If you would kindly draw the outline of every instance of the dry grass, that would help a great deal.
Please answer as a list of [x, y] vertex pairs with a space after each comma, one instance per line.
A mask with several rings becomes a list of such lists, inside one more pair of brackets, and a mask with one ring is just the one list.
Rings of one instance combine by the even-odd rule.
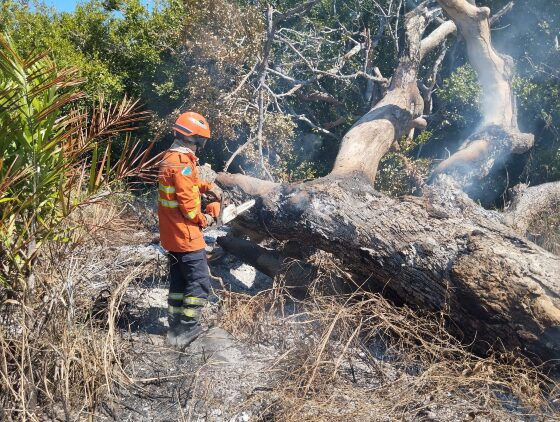
[[551, 204], [549, 209], [534, 218], [529, 228], [528, 235], [529, 239], [533, 241], [545, 249], [557, 255], [560, 255], [560, 202], [556, 202]]
[[78, 228], [71, 232], [74, 241], [65, 244], [51, 243], [44, 249], [36, 267], [37, 287], [32, 296], [13, 291], [3, 290], [0, 304], [0, 420], [42, 420], [46, 418], [60, 420], [92, 419], [96, 408], [116, 387], [130, 383], [126, 372], [126, 365], [130, 352], [128, 343], [120, 340], [117, 325], [123, 306], [123, 296], [129, 284], [150, 270], [147, 263], [131, 266], [119, 263], [114, 252], [107, 249], [117, 244], [122, 236], [130, 236], [137, 226], [121, 202], [112, 199], [92, 205], [73, 214], [70, 225]]
[[[335, 280], [346, 277], [329, 259], [320, 259], [323, 268], [305, 300], [294, 299], [278, 279], [274, 288], [253, 296], [221, 291], [220, 324], [241, 341], [269, 345], [277, 354], [267, 373], [269, 391], [256, 391], [238, 409], [258, 407], [260, 421], [307, 421], [480, 420], [503, 421], [525, 419], [531, 415], [537, 420], [554, 420], [557, 416], [560, 393], [557, 385], [538, 368], [513, 355], [498, 352], [484, 358], [476, 355], [446, 332], [444, 315], [423, 315], [405, 307], [396, 307], [382, 297], [359, 289], [350, 294], [336, 294], [324, 286], [336, 286]], [[117, 326], [130, 283], [154, 271], [153, 263], [130, 259], [117, 248], [135, 241], [140, 219], [152, 223], [149, 213], [139, 218], [141, 208], [131, 208], [129, 197], [118, 201], [102, 202], [83, 209], [73, 216], [73, 242], [46, 247], [37, 267], [38, 287], [33, 297], [24, 297], [12, 291], [3, 291], [0, 304], [0, 420], [66, 420], [91, 419], [102, 402], [119, 395], [121, 388], [131, 383], [129, 365], [134, 356], [130, 343], [122, 339]], [[201, 384], [195, 399], [201, 400], [208, 395], [209, 384]], [[190, 412], [177, 417], [189, 421]], [[138, 243], [146, 243], [147, 239], [138, 237]]]
[[[271, 368], [274, 378], [272, 391], [258, 397], [265, 404], [261, 414], [262, 420], [279, 421], [309, 421], [484, 420], [501, 421], [525, 419], [531, 416], [541, 420], [552, 420], [559, 417], [560, 391], [557, 385], [538, 368], [518, 357], [505, 353], [495, 353], [485, 357], [477, 356], [447, 332], [442, 315], [421, 315], [405, 307], [396, 307], [379, 295], [359, 290], [354, 293], [345, 295], [327, 293], [318, 287], [324, 284], [320, 277], [307, 300], [297, 301], [280, 287], [254, 296], [223, 293], [225, 310], [221, 323], [239, 338], [258, 343], [273, 343], [280, 352], [280, 356]], [[297, 313], [286, 316], [281, 314], [287, 303], [296, 303]], [[332, 274], [337, 268], [328, 268], [324, 275]]]

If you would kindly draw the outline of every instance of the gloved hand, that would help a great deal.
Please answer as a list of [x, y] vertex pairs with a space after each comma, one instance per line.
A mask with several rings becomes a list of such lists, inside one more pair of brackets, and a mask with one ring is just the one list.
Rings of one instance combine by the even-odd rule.
[[212, 202], [206, 205], [204, 213], [206, 214], [210, 214], [212, 217], [217, 218], [220, 214], [220, 203], [218, 202]]
[[206, 227], [210, 226], [215, 223], [215, 219], [209, 214], [203, 214], [206, 219]]

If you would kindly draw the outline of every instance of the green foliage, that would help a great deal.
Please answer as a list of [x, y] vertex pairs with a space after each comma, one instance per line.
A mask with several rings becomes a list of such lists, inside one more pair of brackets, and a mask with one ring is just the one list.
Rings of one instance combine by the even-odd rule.
[[74, 13], [56, 13], [40, 6], [34, 10], [13, 1], [4, 2], [1, 10], [7, 18], [0, 29], [10, 32], [21, 54], [29, 54], [33, 51], [49, 51], [58, 65], [64, 67], [70, 66], [78, 68], [86, 81], [84, 88], [91, 103], [99, 94], [110, 100], [120, 99], [125, 93], [130, 96], [141, 97], [149, 108], [164, 107], [168, 112], [170, 96], [178, 102], [185, 76], [180, 70], [180, 61], [173, 53], [180, 42], [184, 8], [181, 1], [171, 0], [150, 11], [138, 0], [124, 0], [110, 4], [97, 0], [91, 0], [77, 6]]
[[453, 126], [457, 129], [462, 129], [470, 127], [481, 118], [480, 109], [481, 89], [476, 74], [470, 65], [466, 64], [456, 69], [448, 78], [444, 79], [442, 87], [438, 94], [438, 98], [441, 102], [440, 107], [440, 111], [443, 117], [442, 125], [443, 129], [447, 126]]
[[538, 129], [536, 145], [531, 152], [525, 172], [525, 177], [530, 180], [532, 184], [538, 184], [552, 180], [560, 180], [560, 72], [558, 72], [558, 78], [555, 83], [554, 79], [550, 80], [534, 80], [537, 78], [516, 78], [515, 85], [520, 114], [524, 122], [533, 122], [534, 128]]
[[57, 232], [61, 222], [70, 212], [105, 186], [128, 175], [135, 158], [134, 152], [126, 143], [119, 161], [111, 165], [110, 158], [111, 141], [116, 135], [130, 130], [132, 124], [144, 117], [133, 111], [137, 103], [125, 100], [115, 106], [99, 104], [90, 114], [75, 109], [65, 112], [84, 95], [75, 89], [79, 82], [74, 69], [58, 70], [52, 61], [44, 54], [23, 58], [17, 53], [12, 42], [0, 34], [0, 242], [2, 246], [0, 253], [0, 283], [14, 287], [20, 282], [26, 287], [23, 276], [31, 274], [31, 265], [42, 243], [49, 238], [59, 239], [65, 236]]
[[[261, 55], [265, 38], [267, 4], [271, 4], [280, 12], [302, 3], [295, 0], [256, 1], [242, 0], [160, 0], [150, 9], [140, 0], [85, 0], [71, 13], [59, 13], [40, 5], [32, 8], [17, 0], [0, 2], [0, 30], [10, 32], [18, 49], [26, 56], [34, 51], [49, 51], [59, 67], [77, 67], [85, 81], [82, 103], [92, 105], [99, 95], [114, 101], [125, 95], [140, 98], [142, 106], [153, 111], [152, 134], [142, 132], [143, 139], [165, 133], [168, 117], [178, 110], [195, 109], [209, 117], [214, 139], [204, 157], [219, 169], [235, 150], [249, 139], [254, 140], [237, 161], [245, 169], [251, 169], [257, 156], [256, 131], [258, 112], [255, 95], [258, 85], [254, 68]], [[376, 84], [372, 98], [366, 95], [368, 81], [364, 78], [337, 79], [326, 76], [317, 77], [309, 63], [322, 71], [331, 71], [358, 41], [363, 43], [379, 34], [380, 10], [396, 4], [390, 0], [358, 0], [351, 2], [323, 0], [305, 15], [283, 22], [272, 47], [270, 64], [283, 73], [298, 80], [308, 81], [296, 94], [274, 99], [269, 92], [288, 93], [294, 86], [290, 81], [274, 75], [267, 77], [265, 95], [265, 122], [261, 144], [271, 173], [281, 180], [296, 180], [325, 175], [330, 170], [343, 135], [380, 97], [380, 89]], [[497, 50], [511, 55], [517, 65], [516, 88], [519, 96], [520, 120], [523, 129], [537, 134], [537, 140], [523, 177], [533, 184], [560, 178], [560, 72], [560, 56], [556, 47], [560, 17], [560, 0], [521, 0], [499, 21], [500, 29], [491, 32]], [[437, 81], [429, 130], [417, 133], [413, 143], [400, 146], [406, 157], [442, 157], [475, 128], [480, 119], [480, 92], [475, 73], [467, 62], [464, 44], [460, 41], [449, 51]], [[377, 45], [367, 52], [365, 48], [344, 61], [338, 73], [348, 75], [376, 66], [386, 78], [394, 73], [399, 51], [397, 28], [401, 28], [402, 16], [390, 19]], [[476, 4], [489, 6], [494, 13], [506, 4], [507, 0], [481, 0]], [[430, 77], [433, 56], [424, 62], [423, 79]], [[333, 101], [312, 99], [315, 92], [328, 92]], [[309, 135], [316, 136], [311, 149], [300, 141]], [[306, 63], [285, 40], [305, 54]], [[316, 129], [314, 125], [328, 129], [332, 135]]]
[[[408, 159], [403, 153], [387, 153], [380, 162], [378, 174], [375, 183], [375, 187], [379, 190], [394, 196], [410, 195], [416, 193], [417, 188], [414, 183], [414, 177], [421, 177], [424, 181], [429, 173], [431, 160], [425, 159]], [[408, 160], [408, 167], [404, 160]], [[414, 172], [417, 174], [410, 174]]]
[[7, 18], [0, 29], [10, 34], [21, 54], [28, 55], [35, 51], [49, 51], [60, 67], [74, 67], [78, 69], [86, 81], [84, 87], [85, 91], [91, 95], [102, 94], [109, 98], [117, 98], [123, 91], [122, 78], [112, 72], [107, 64], [99, 58], [100, 54], [94, 51], [85, 52], [94, 42], [96, 38], [102, 43], [104, 34], [101, 29], [106, 19], [105, 15], [99, 11], [86, 13], [82, 10], [88, 6], [81, 6], [76, 13], [76, 16], [67, 14], [59, 15], [43, 7], [39, 7], [35, 12], [17, 3], [9, 1], [3, 4], [2, 8], [4, 14]]

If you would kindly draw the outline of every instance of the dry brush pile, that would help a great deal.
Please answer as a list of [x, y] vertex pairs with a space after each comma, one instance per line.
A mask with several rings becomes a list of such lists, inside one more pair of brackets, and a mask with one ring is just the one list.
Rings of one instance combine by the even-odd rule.
[[495, 352], [484, 357], [473, 354], [468, 347], [447, 332], [444, 314], [421, 314], [407, 307], [397, 307], [378, 294], [368, 292], [356, 285], [354, 293], [340, 294], [324, 287], [332, 284], [333, 275], [339, 277], [344, 274], [332, 264], [325, 265], [323, 260], [322, 274], [314, 282], [306, 299], [296, 299], [278, 282], [274, 289], [252, 296], [223, 293], [225, 313], [221, 323], [239, 338], [255, 343], [273, 345], [278, 349], [279, 357], [269, 369], [272, 375], [269, 391], [258, 394], [249, 401], [260, 405], [260, 420], [295, 421], [316, 421], [469, 420], [553, 420], [559, 416], [560, 387], [544, 370], [512, 354]]

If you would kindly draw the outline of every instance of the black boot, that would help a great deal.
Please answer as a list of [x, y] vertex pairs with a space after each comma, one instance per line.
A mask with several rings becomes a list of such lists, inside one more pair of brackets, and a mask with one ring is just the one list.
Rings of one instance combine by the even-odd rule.
[[201, 300], [196, 298], [192, 298], [183, 305], [181, 313], [169, 313], [168, 315], [169, 327], [167, 335], [167, 343], [171, 346], [182, 348], [185, 348], [201, 334], [203, 330], [199, 322], [201, 316], [202, 304], [206, 302], [206, 300]]
[[169, 314], [168, 319], [169, 327], [167, 333], [167, 343], [172, 346], [175, 346], [177, 341], [178, 336], [182, 333], [183, 329], [182, 317], [181, 314]]
[[186, 347], [200, 335], [203, 331], [199, 321], [200, 321], [202, 308], [207, 301], [208, 300], [196, 297], [188, 296], [184, 298], [183, 306], [183, 310], [181, 334], [176, 339], [176, 346], [182, 348]]
[[[181, 331], [179, 335], [175, 337], [175, 346], [180, 348], [184, 348], [190, 345], [203, 331], [201, 326], [196, 319], [187, 318], [187, 320], [183, 320], [181, 324]], [[189, 319], [192, 321], [188, 321]]]

